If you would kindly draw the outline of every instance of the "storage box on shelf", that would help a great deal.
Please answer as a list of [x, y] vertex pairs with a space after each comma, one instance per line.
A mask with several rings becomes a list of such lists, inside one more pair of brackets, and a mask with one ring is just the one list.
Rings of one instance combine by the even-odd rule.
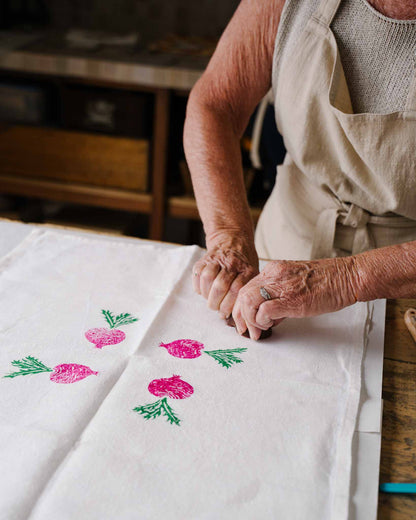
[[148, 159], [148, 142], [144, 140], [97, 135], [54, 129], [19, 126], [11, 126], [0, 134], [0, 160], [2, 174], [39, 179], [49, 179], [86, 185], [119, 188], [143, 192], [147, 191]]

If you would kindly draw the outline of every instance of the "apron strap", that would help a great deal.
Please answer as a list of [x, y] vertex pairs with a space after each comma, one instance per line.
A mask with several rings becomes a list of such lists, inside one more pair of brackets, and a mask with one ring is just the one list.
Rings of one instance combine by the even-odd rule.
[[337, 11], [340, 4], [341, 0], [321, 0], [320, 4], [318, 8], [314, 14], [314, 18], [319, 20], [323, 24], [329, 27]]
[[349, 209], [346, 215], [341, 215], [341, 225], [350, 226], [356, 229], [353, 240], [352, 249], [352, 254], [357, 254], [374, 248], [375, 244], [373, 238], [369, 232], [368, 225], [371, 219], [371, 214], [354, 204], [350, 204]]
[[333, 247], [335, 238], [336, 224], [341, 210], [337, 208], [329, 208], [331, 209], [326, 209], [321, 212], [317, 220], [313, 238], [311, 254], [311, 259], [317, 259], [333, 257]]
[[348, 204], [348, 212], [341, 208], [336, 208], [326, 209], [320, 213], [316, 225], [313, 239], [311, 255], [311, 259], [328, 258], [336, 256], [334, 249], [334, 243], [337, 223], [338, 219], [342, 225], [351, 227], [355, 229], [352, 247], [352, 254], [356, 254], [375, 248], [375, 242], [368, 229], [368, 224], [371, 220], [371, 214], [354, 204]]

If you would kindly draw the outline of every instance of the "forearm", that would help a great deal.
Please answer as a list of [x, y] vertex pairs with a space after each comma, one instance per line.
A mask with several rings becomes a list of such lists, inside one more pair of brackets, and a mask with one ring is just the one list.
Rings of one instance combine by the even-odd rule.
[[186, 157], [191, 173], [196, 200], [208, 242], [214, 240], [217, 235], [225, 233], [240, 235], [250, 241], [254, 239], [253, 225], [250, 215], [244, 183], [240, 144], [240, 130], [235, 128], [230, 113], [218, 106], [214, 106], [205, 100], [203, 95], [195, 93], [191, 96], [188, 106], [184, 132], [184, 144]]
[[221, 38], [204, 74], [192, 90], [188, 104], [184, 133], [185, 154], [190, 168], [196, 199], [208, 242], [215, 236], [224, 232], [247, 238], [254, 246], [253, 229], [244, 185], [240, 146], [240, 139], [255, 108], [270, 88], [274, 44], [284, 0], [242, 0]]
[[416, 240], [402, 244], [376, 249], [351, 257], [352, 261], [350, 267], [352, 273], [353, 289], [357, 299], [361, 301], [368, 301], [380, 298], [412, 298], [416, 297]]

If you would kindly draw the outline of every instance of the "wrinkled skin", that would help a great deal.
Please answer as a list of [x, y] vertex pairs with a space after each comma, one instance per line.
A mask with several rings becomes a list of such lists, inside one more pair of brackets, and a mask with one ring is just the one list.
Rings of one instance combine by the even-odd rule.
[[208, 307], [214, 310], [218, 310], [222, 319], [230, 316], [240, 289], [250, 280], [258, 274], [258, 258], [254, 246], [240, 237], [223, 237], [208, 244], [208, 253], [194, 265], [192, 278], [195, 291], [207, 299]]
[[[252, 339], [258, 339], [261, 332], [280, 323], [285, 318], [293, 318], [311, 316], [336, 311], [357, 301], [353, 283], [356, 275], [353, 257], [308, 261], [275, 261], [269, 262], [263, 271], [244, 286], [239, 292], [233, 311], [233, 317], [238, 331], [241, 335], [248, 329]], [[265, 288], [272, 298], [268, 301], [264, 300], [260, 293], [261, 286]]]

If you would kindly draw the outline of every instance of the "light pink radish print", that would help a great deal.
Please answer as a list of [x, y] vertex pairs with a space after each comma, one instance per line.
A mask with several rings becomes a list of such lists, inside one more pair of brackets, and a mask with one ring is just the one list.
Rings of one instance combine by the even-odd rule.
[[160, 347], [166, 348], [170, 355], [180, 358], [192, 359], [201, 356], [201, 350], [204, 349], [204, 345], [197, 341], [190, 339], [180, 339], [174, 341], [170, 343], [160, 343]]
[[163, 398], [153, 403], [137, 407], [132, 410], [142, 415], [146, 420], [155, 418], [164, 415], [169, 423], [178, 425], [180, 424], [180, 420], [168, 403], [167, 398], [178, 399], [184, 399], [190, 397], [194, 391], [193, 387], [178, 375], [174, 375], [169, 378], [154, 379], [148, 386], [149, 392], [158, 397], [162, 397]]
[[105, 328], [94, 328], [89, 330], [84, 334], [87, 340], [95, 345], [95, 347], [100, 349], [108, 345], [114, 345], [120, 343], [124, 340], [126, 336], [124, 332], [118, 329], [112, 330]]
[[91, 375], [98, 375], [98, 372], [91, 370], [88, 366], [76, 364], [61, 364], [56, 366], [50, 376], [50, 380], [54, 382], [64, 384], [68, 384], [76, 382], [81, 380]]
[[204, 344], [195, 340], [189, 339], [179, 339], [169, 343], [160, 343], [160, 347], [165, 347], [169, 354], [175, 357], [185, 359], [191, 359], [199, 357], [204, 353], [217, 361], [222, 366], [228, 369], [234, 364], [241, 363], [244, 361], [236, 355], [247, 351], [247, 348], [223, 349], [208, 351], [204, 349]]
[[95, 347], [100, 349], [108, 345], [113, 345], [123, 342], [126, 336], [123, 331], [115, 328], [116, 326], [124, 325], [138, 321], [139, 320], [128, 313], [123, 313], [116, 316], [110, 311], [106, 310], [101, 311], [109, 326], [109, 328], [93, 328], [88, 330], [85, 334], [87, 340], [95, 345]]
[[46, 372], [50, 372], [50, 380], [56, 383], [65, 384], [70, 384], [81, 380], [91, 375], [98, 375], [98, 373], [87, 366], [78, 364], [61, 364], [54, 367], [54, 369], [49, 368], [37, 359], [32, 356], [28, 356], [20, 360], [11, 361], [13, 366], [20, 369], [3, 377], [8, 378], [13, 378], [19, 376], [31, 375]]

